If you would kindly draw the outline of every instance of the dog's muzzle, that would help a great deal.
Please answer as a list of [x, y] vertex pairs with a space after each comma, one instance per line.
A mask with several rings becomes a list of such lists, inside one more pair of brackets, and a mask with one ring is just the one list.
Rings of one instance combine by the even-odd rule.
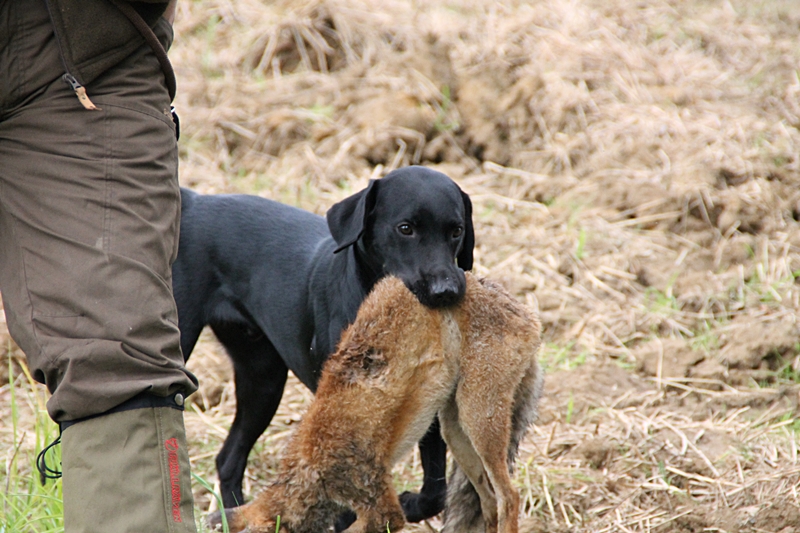
[[439, 308], [452, 306], [458, 304], [464, 296], [465, 288], [465, 283], [463, 279], [459, 280], [458, 276], [454, 275], [448, 275], [434, 278], [429, 281], [423, 281], [410, 288], [420, 302], [424, 305], [431, 308]]

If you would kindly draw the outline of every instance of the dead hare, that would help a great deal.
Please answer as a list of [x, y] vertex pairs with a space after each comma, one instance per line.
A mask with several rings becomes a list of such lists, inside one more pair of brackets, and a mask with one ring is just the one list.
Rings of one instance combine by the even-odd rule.
[[512, 484], [509, 471], [519, 442], [535, 413], [542, 380], [536, 357], [540, 342], [540, 323], [535, 312], [514, 299], [499, 284], [467, 274], [467, 294], [458, 306], [435, 310], [423, 306], [398, 278], [390, 277], [379, 282], [360, 308], [355, 322], [346, 330], [335, 354], [327, 360], [316, 396], [284, 453], [276, 481], [248, 505], [226, 512], [232, 531], [246, 530], [252, 533], [274, 533], [279, 516], [281, 532], [312, 533], [327, 531], [340, 511], [351, 508], [358, 516], [347, 533], [397, 532], [406, 522], [392, 482], [391, 467], [413, 448], [438, 414], [444, 438], [460, 468], [477, 491], [486, 532], [518, 533], [519, 494]]

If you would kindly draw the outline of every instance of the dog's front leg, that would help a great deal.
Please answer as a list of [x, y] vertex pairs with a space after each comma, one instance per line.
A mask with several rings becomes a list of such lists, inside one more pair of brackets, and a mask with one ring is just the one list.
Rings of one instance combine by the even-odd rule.
[[419, 494], [405, 492], [400, 495], [400, 500], [407, 522], [419, 522], [437, 515], [444, 509], [446, 497], [446, 455], [447, 447], [441, 436], [440, 425], [437, 417], [419, 444], [420, 456], [424, 476], [422, 489]]

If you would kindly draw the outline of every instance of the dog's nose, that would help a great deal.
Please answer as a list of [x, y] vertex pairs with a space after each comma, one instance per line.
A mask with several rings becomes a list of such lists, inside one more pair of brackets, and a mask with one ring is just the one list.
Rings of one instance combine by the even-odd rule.
[[430, 285], [429, 289], [430, 303], [430, 307], [444, 307], [456, 304], [461, 299], [462, 295], [457, 280], [448, 277], [434, 280]]

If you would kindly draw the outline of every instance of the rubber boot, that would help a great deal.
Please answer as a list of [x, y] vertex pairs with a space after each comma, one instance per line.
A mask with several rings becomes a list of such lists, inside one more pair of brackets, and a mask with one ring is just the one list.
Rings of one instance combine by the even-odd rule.
[[[189, 461], [182, 411], [172, 407], [147, 407], [106, 414], [67, 426], [62, 433], [62, 456], [64, 517], [65, 533], [196, 533]], [[176, 394], [179, 404], [183, 403], [183, 397]]]

